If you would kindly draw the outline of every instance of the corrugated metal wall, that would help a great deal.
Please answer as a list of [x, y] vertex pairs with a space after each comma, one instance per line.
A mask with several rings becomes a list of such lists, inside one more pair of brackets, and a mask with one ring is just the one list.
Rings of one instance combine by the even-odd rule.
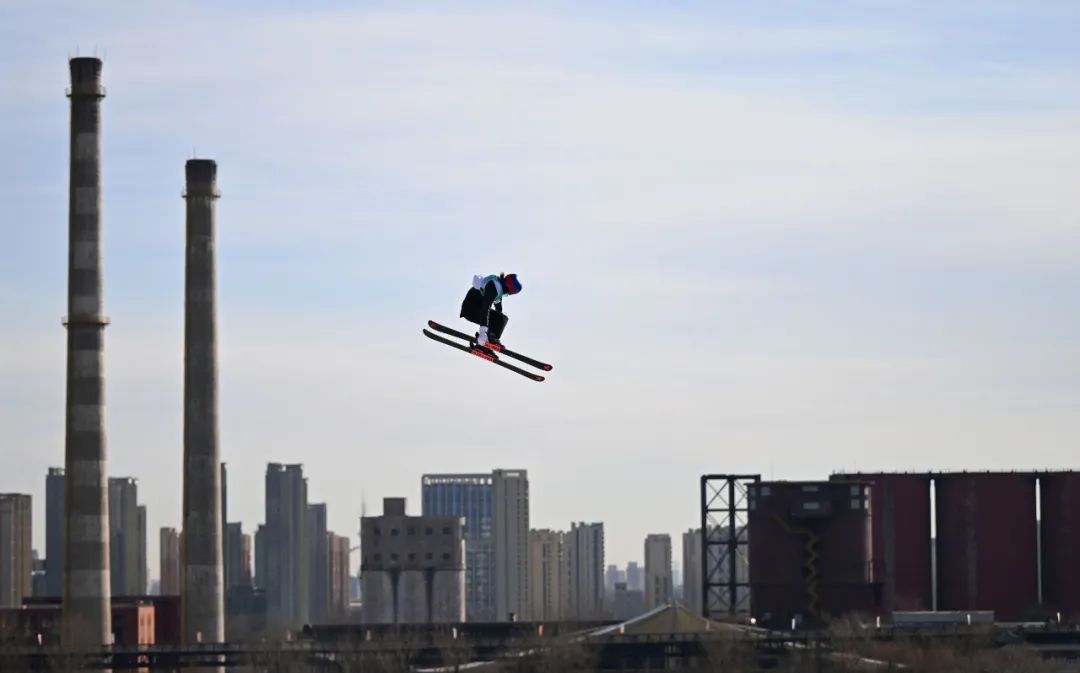
[[1039, 475], [1040, 479], [1042, 568], [1042, 590], [1043, 604], [1051, 610], [1061, 612], [1062, 618], [1074, 622], [1080, 621], [1080, 473], [1070, 472]]
[[940, 610], [993, 609], [998, 620], [1016, 620], [1035, 611], [1038, 601], [1037, 550], [1034, 475], [1019, 473], [965, 473], [935, 475], [936, 490], [938, 606]]

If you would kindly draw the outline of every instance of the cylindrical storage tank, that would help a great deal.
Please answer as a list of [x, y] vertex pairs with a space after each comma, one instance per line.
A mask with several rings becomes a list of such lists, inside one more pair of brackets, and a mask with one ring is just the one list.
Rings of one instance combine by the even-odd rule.
[[864, 482], [764, 482], [748, 487], [751, 611], [755, 618], [764, 625], [787, 626], [793, 617], [799, 616], [807, 623], [853, 611], [874, 611], [878, 601], [869, 579], [870, 546], [869, 485]]
[[395, 591], [394, 583], [396, 571], [374, 570], [363, 570], [362, 574], [363, 598], [362, 608], [363, 622], [367, 624], [385, 624], [394, 623], [395, 611]]
[[854, 481], [844, 482], [837, 481], [821, 485], [816, 495], [808, 492], [805, 497], [827, 502], [832, 515], [821, 520], [819, 533], [820, 561], [820, 581], [825, 584], [868, 584], [871, 554], [870, 487], [867, 483]]
[[806, 612], [808, 600], [802, 561], [805, 555], [805, 539], [798, 533], [784, 526], [790, 526], [787, 484], [779, 482], [761, 482], [747, 486], [748, 507], [749, 569], [749, 580], [751, 587], [751, 613], [758, 622], [767, 626], [784, 626], [794, 615]]
[[833, 475], [832, 480], [859, 480], [871, 483], [871, 578], [882, 583], [883, 610], [889, 615], [895, 610], [910, 611], [930, 610], [933, 606], [932, 584], [930, 475], [923, 473], [856, 473]]
[[1066, 472], [1040, 475], [1042, 592], [1043, 607], [1061, 613], [1062, 619], [1075, 623], [1080, 621], [1080, 472]]
[[465, 621], [465, 573], [463, 568], [456, 570], [442, 570], [433, 572], [432, 613], [432, 621], [436, 623], [460, 623]]
[[936, 490], [938, 610], [992, 610], [999, 621], [1018, 620], [1036, 610], [1038, 601], [1035, 479], [1033, 475], [1020, 473], [952, 473], [935, 476]]
[[428, 621], [426, 596], [427, 590], [424, 571], [415, 569], [407, 569], [401, 571], [398, 587], [398, 622], [404, 624], [422, 624]]

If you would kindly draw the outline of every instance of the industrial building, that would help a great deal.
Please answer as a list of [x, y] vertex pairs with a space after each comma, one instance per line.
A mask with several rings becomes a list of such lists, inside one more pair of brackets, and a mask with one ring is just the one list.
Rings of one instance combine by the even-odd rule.
[[459, 623], [465, 621], [465, 560], [464, 519], [454, 516], [408, 516], [405, 498], [384, 498], [384, 515], [376, 517], [361, 517], [361, 532], [363, 603], [363, 622], [371, 624]]
[[[748, 599], [720, 605], [726, 615], [750, 617], [769, 625], [814, 624], [825, 618], [851, 612], [875, 614], [890, 622], [894, 615], [935, 611], [990, 615], [998, 622], [1035, 621], [1080, 623], [1080, 585], [1074, 572], [1080, 559], [1080, 473], [1069, 471], [1044, 472], [836, 473], [826, 482], [763, 482], [755, 475], [707, 475], [702, 478], [702, 517], [710, 526], [710, 547], [715, 532], [747, 525], [737, 541], [746, 544], [750, 578]], [[743, 586], [740, 577], [732, 576], [723, 542], [716, 542], [718, 552], [706, 554], [702, 582], [707, 597]], [[719, 615], [714, 604], [704, 606], [707, 615]], [[745, 488], [746, 498], [736, 497]]]
[[[895, 610], [939, 610], [992, 611], [998, 621], [1050, 619], [1075, 622], [1080, 618], [1080, 585], [1075, 578], [1080, 532], [1080, 472], [981, 472], [834, 474], [833, 479], [859, 478], [874, 485], [871, 498], [874, 559], [884, 581], [883, 612], [888, 615]], [[932, 556], [936, 556], [936, 584], [932, 578]], [[937, 531], [931, 541], [931, 518]]]
[[823, 620], [851, 612], [875, 611], [879, 604], [879, 588], [872, 575], [869, 483], [856, 481], [827, 482], [761, 482], [748, 487], [750, 582], [752, 616], [762, 625], [778, 627], [807, 624], [820, 624]]

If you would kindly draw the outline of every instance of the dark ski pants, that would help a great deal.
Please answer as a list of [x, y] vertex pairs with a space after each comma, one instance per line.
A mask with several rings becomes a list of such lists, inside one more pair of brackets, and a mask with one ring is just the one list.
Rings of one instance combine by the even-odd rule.
[[478, 325], [487, 325], [489, 338], [500, 339], [509, 318], [503, 313], [499, 304], [494, 305], [485, 298], [483, 293], [475, 288], [471, 288], [466, 295], [462, 303], [460, 316], [468, 321]]

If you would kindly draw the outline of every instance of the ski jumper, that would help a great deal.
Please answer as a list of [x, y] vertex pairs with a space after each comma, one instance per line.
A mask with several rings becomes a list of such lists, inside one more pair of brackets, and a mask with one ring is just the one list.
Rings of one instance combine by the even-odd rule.
[[503, 312], [502, 299], [507, 295], [515, 294], [521, 290], [521, 285], [515, 274], [502, 274], [504, 275], [474, 276], [472, 286], [468, 291], [462, 303], [460, 317], [481, 326], [476, 336], [483, 346], [488, 340], [498, 344], [509, 318]]

